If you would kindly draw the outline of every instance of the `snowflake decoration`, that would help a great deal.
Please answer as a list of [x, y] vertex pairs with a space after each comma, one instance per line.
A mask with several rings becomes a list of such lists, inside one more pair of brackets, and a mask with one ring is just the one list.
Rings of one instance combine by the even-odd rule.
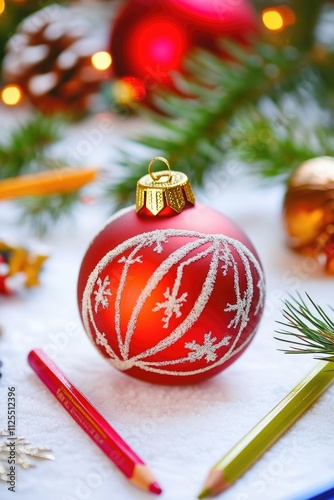
[[225, 241], [220, 251], [219, 258], [219, 260], [223, 262], [221, 268], [223, 272], [223, 276], [226, 276], [229, 267], [233, 267], [233, 260], [231, 252], [227, 243]]
[[118, 263], [123, 263], [128, 266], [129, 266], [135, 263], [142, 263], [142, 257], [141, 255], [134, 258], [128, 257], [128, 258], [124, 256], [118, 260]]
[[235, 304], [228, 303], [224, 311], [229, 312], [235, 312], [235, 317], [229, 322], [228, 328], [232, 327], [236, 328], [240, 323], [242, 330], [248, 322], [249, 318], [250, 299], [246, 291], [243, 297], [238, 296]]
[[204, 342], [202, 346], [195, 341], [185, 343], [185, 347], [193, 352], [189, 352], [187, 358], [191, 361], [201, 360], [204, 356], [207, 362], [215, 361], [217, 357], [216, 351], [223, 346], [227, 346], [230, 342], [232, 336], [224, 336], [220, 343], [214, 344], [217, 339], [216, 337], [211, 337], [211, 331], [204, 335]]
[[153, 251], [159, 254], [161, 254], [162, 253], [164, 249], [162, 244], [164, 243], [168, 243], [168, 239], [163, 233], [157, 232], [154, 236], [150, 236], [146, 238], [145, 246], [151, 246], [155, 243], [157, 244], [156, 245], [153, 249]]
[[97, 282], [98, 289], [93, 292], [95, 296], [95, 312], [96, 314], [100, 305], [101, 304], [103, 308], [108, 308], [109, 304], [108, 299], [107, 297], [112, 295], [112, 293], [109, 288], [108, 290], [107, 288], [110, 284], [109, 278], [110, 277], [106, 276], [103, 281], [103, 284], [101, 278], [98, 278]]
[[99, 345], [106, 347], [108, 346], [108, 341], [107, 341], [105, 333], [102, 333], [98, 332], [96, 338], [96, 344]]
[[186, 300], [188, 293], [187, 292], [183, 293], [178, 299], [173, 293], [170, 293], [170, 289], [169, 286], [163, 294], [167, 301], [162, 302], [157, 302], [155, 307], [151, 311], [156, 312], [162, 309], [165, 309], [165, 314], [162, 320], [164, 324], [163, 328], [168, 328], [170, 320], [174, 313], [176, 318], [180, 317], [182, 313], [181, 312], [181, 308], [183, 304]]
[[50, 453], [51, 449], [47, 447], [40, 447], [32, 446], [25, 438], [19, 437], [12, 437], [6, 429], [0, 432], [1, 441], [0, 439], [0, 481], [7, 481], [9, 472], [8, 457], [10, 442], [15, 442], [15, 464], [20, 466], [25, 469], [35, 466], [35, 464], [31, 458], [46, 459], [53, 460], [55, 457]]
[[100, 345], [105, 348], [106, 352], [107, 352], [111, 359], [113, 359], [115, 358], [115, 354], [109, 345], [105, 333], [103, 333], [97, 332], [96, 339], [96, 344], [99, 345]]

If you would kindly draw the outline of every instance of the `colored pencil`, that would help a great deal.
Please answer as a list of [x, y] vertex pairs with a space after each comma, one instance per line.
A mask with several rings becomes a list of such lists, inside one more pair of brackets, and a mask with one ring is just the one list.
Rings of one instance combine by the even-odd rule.
[[199, 498], [203, 498], [221, 493], [229, 487], [279, 438], [312, 404], [324, 391], [334, 379], [334, 363], [321, 361], [316, 366], [277, 406], [273, 409], [210, 470]]
[[153, 493], [158, 494], [162, 492], [161, 488], [148, 467], [143, 461], [126, 443], [97, 410], [65, 376], [62, 372], [46, 354], [43, 350], [39, 348], [31, 351], [28, 356], [28, 361], [30, 365], [42, 381], [68, 413], [100, 448], [115, 464], [124, 475], [135, 485], [140, 488]]
[[48, 171], [31, 174], [5, 179], [0, 181], [0, 200], [24, 196], [37, 196], [71, 192], [76, 190], [95, 179], [97, 175], [97, 169], [77, 168], [63, 167], [65, 168], [56, 168]]
[[334, 498], [334, 486], [330, 486], [328, 485], [323, 487], [323, 489], [307, 493], [302, 496], [300, 496], [293, 500], [333, 500]]

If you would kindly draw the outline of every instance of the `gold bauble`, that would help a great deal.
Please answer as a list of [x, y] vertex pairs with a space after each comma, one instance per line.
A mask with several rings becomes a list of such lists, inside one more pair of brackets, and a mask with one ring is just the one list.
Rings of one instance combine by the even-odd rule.
[[292, 175], [289, 181], [284, 201], [283, 213], [288, 243], [291, 248], [306, 255], [312, 256], [323, 262], [327, 272], [334, 274], [334, 158], [324, 156], [304, 161]]

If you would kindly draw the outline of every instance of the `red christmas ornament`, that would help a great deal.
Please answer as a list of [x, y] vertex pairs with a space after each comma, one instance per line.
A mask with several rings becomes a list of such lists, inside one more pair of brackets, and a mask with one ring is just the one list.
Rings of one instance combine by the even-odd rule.
[[184, 57], [195, 47], [203, 47], [216, 52], [221, 52], [218, 41], [222, 36], [244, 44], [249, 42], [249, 37], [258, 33], [258, 25], [256, 15], [248, 0], [241, 0], [234, 2], [227, 0], [158, 0], [129, 0], [121, 11], [113, 26], [111, 41], [111, 52], [113, 59], [113, 69], [115, 76], [121, 78], [130, 76], [141, 80], [148, 92], [158, 85], [171, 83], [170, 76], [172, 71], [181, 70]]
[[78, 284], [78, 299], [82, 320], [87, 333], [103, 355], [118, 369], [132, 376], [155, 383], [180, 384], [198, 382], [218, 373], [239, 357], [252, 340], [262, 313], [264, 297], [264, 277], [256, 252], [244, 232], [226, 217], [214, 210], [199, 204], [194, 205], [194, 197], [188, 180], [183, 173], [164, 171], [158, 175], [149, 174], [139, 181], [137, 189], [137, 211], [132, 207], [118, 212], [93, 240], [82, 262]]

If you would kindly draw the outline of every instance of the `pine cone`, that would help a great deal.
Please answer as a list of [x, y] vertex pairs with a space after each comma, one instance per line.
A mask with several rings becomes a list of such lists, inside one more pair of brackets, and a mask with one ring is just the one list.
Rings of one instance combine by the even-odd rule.
[[54, 4], [44, 8], [25, 19], [19, 26], [16, 33], [9, 41], [6, 48], [7, 52], [3, 62], [3, 81], [19, 85], [22, 89], [24, 94], [36, 108], [46, 113], [52, 113], [64, 111], [85, 111], [89, 106], [92, 95], [98, 90], [99, 84], [107, 75], [107, 71], [100, 71], [94, 68], [91, 62], [91, 56], [96, 52], [102, 49], [100, 41], [89, 34], [89, 26], [85, 20], [80, 18], [68, 8]]

